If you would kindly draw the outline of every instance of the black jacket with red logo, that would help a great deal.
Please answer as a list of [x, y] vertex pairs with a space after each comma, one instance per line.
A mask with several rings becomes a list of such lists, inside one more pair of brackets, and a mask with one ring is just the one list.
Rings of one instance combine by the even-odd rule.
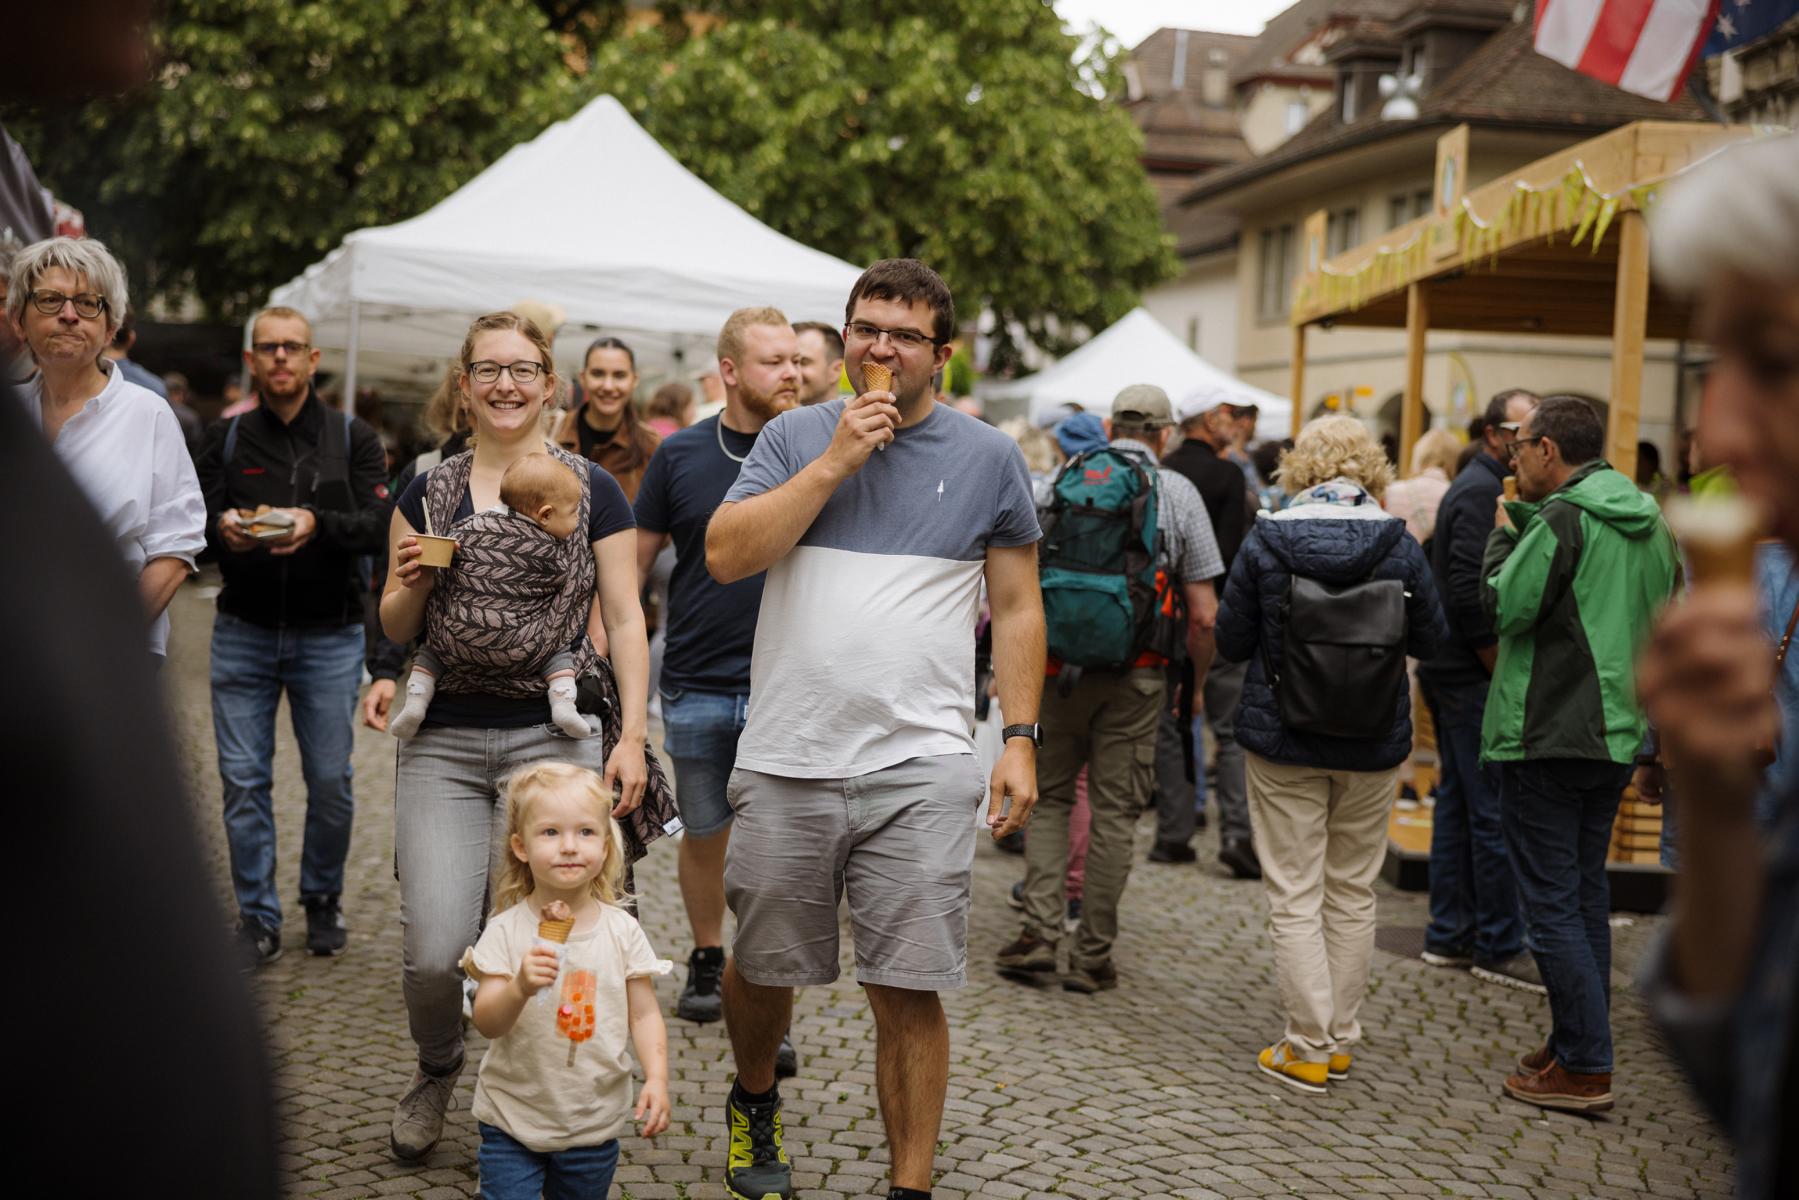
[[[363, 621], [362, 598], [370, 586], [366, 557], [386, 551], [386, 456], [376, 431], [364, 422], [327, 408], [311, 393], [292, 422], [285, 425], [265, 406], [210, 426], [197, 468], [208, 511], [207, 539], [224, 577], [218, 610], [267, 627], [338, 627]], [[317, 517], [317, 530], [310, 542], [291, 555], [275, 556], [261, 545], [243, 553], [228, 549], [216, 528], [226, 508], [254, 509], [261, 505], [309, 509]]]

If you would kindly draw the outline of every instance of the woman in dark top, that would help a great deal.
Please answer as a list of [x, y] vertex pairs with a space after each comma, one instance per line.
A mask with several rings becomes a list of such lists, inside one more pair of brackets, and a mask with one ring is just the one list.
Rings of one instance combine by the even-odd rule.
[[[398, 748], [395, 812], [396, 862], [401, 889], [405, 994], [419, 1066], [394, 1115], [391, 1148], [404, 1159], [423, 1159], [441, 1136], [444, 1111], [463, 1064], [459, 957], [476, 939], [487, 900], [489, 868], [506, 849], [506, 813], [501, 787], [513, 770], [536, 759], [561, 759], [604, 773], [606, 788], [619, 787], [615, 817], [632, 811], [641, 801], [649, 771], [645, 757], [647, 645], [636, 580], [634, 520], [621, 489], [603, 469], [563, 455], [572, 468], [586, 467], [586, 534], [571, 538], [570, 587], [544, 617], [561, 625], [583, 673], [596, 664], [589, 630], [602, 612], [622, 717], [622, 731], [609, 755], [603, 737], [573, 738], [551, 723], [545, 695], [522, 697], [516, 681], [444, 674], [419, 734]], [[462, 348], [460, 385], [473, 429], [472, 450], [446, 459], [414, 480], [399, 500], [390, 529], [390, 574], [380, 606], [385, 635], [399, 644], [427, 634], [435, 569], [421, 566], [418, 533], [426, 531], [427, 509], [434, 532], [447, 535], [450, 523], [497, 504], [502, 473], [516, 458], [546, 449], [542, 412], [556, 385], [548, 344], [535, 325], [513, 313], [494, 313], [476, 320]]]
[[555, 438], [565, 450], [602, 465], [614, 478], [633, 503], [649, 460], [662, 439], [642, 422], [633, 401], [638, 380], [633, 351], [618, 338], [604, 337], [591, 343], [584, 356], [580, 378], [585, 399], [581, 407], [564, 416]]

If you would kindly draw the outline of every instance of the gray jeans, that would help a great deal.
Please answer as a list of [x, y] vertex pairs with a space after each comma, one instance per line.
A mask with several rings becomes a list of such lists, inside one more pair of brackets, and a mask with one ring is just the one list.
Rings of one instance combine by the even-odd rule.
[[[1204, 716], [1217, 744], [1217, 785], [1213, 790], [1221, 840], [1251, 838], [1245, 782], [1244, 751], [1234, 738], [1234, 718], [1246, 678], [1247, 664], [1230, 662], [1215, 658], [1202, 687]], [[1157, 842], [1188, 845], [1195, 831], [1195, 786], [1186, 776], [1179, 720], [1171, 712], [1172, 694], [1159, 717], [1156, 739], [1157, 805]], [[1195, 745], [1195, 770], [1204, 771], [1203, 746]]]
[[575, 739], [549, 724], [515, 729], [428, 727], [398, 746], [395, 808], [395, 854], [400, 885], [404, 990], [411, 1032], [422, 1066], [436, 1074], [454, 1067], [463, 1056], [461, 973], [458, 964], [464, 950], [476, 941], [488, 901], [490, 872], [507, 850], [507, 819], [502, 786], [511, 773], [530, 762], [553, 759], [604, 771], [603, 738]]

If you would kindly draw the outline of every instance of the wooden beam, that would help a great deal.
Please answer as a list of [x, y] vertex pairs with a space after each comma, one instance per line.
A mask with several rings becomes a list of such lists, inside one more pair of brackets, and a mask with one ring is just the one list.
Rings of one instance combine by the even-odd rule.
[[1409, 475], [1413, 447], [1422, 434], [1425, 408], [1423, 392], [1424, 362], [1429, 315], [1429, 305], [1424, 283], [1412, 283], [1407, 288], [1407, 346], [1405, 391], [1402, 400], [1400, 442], [1400, 476]]
[[1612, 370], [1606, 457], [1613, 467], [1634, 479], [1639, 420], [1649, 288], [1648, 233], [1643, 213], [1631, 209], [1618, 215], [1619, 256], [1614, 314]]
[[1296, 439], [1304, 420], [1304, 381], [1306, 325], [1297, 323], [1293, 328], [1293, 338], [1291, 368], [1291, 436]]

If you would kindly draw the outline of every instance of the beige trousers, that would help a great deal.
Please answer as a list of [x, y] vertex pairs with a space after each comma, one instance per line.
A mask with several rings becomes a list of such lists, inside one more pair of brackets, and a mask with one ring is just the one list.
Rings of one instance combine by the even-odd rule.
[[1280, 764], [1251, 753], [1246, 754], [1247, 791], [1255, 847], [1261, 862], [1281, 997], [1287, 1015], [1286, 1038], [1297, 1058], [1321, 1063], [1361, 1038], [1357, 1016], [1364, 996], [1375, 935], [1376, 902], [1372, 886], [1384, 858], [1388, 817], [1401, 767], [1371, 773]]

